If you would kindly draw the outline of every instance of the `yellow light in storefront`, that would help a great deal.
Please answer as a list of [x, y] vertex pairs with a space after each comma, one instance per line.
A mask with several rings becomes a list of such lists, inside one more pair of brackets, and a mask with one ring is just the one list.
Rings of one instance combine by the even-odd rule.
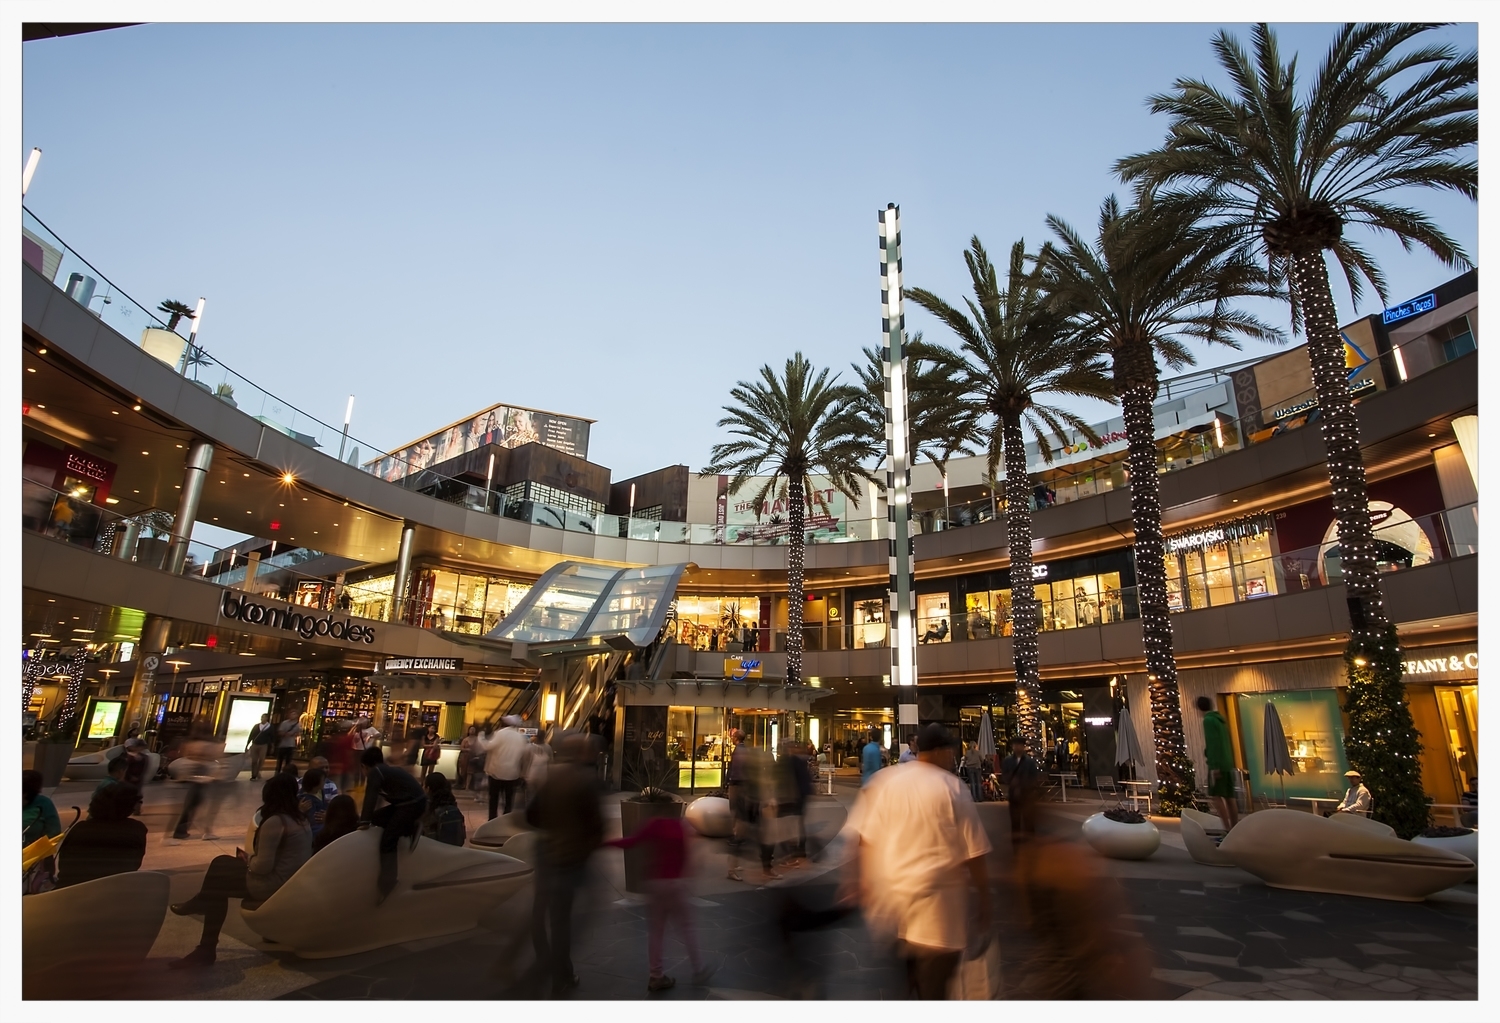
[[544, 696], [542, 711], [542, 719], [543, 723], [550, 723], [555, 720], [557, 714], [558, 700], [558, 695], [554, 693], [550, 693]]

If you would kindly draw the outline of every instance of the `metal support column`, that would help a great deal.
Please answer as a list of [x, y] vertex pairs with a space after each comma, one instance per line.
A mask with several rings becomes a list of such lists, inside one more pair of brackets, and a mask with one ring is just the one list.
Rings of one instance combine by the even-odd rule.
[[114, 536], [112, 556], [120, 560], [133, 561], [142, 527], [140, 521], [133, 519], [128, 519], [120, 523]]
[[126, 729], [135, 724], [140, 724], [142, 734], [155, 726], [154, 721], [145, 719], [145, 715], [154, 711], [154, 694], [155, 676], [161, 665], [171, 626], [171, 620], [148, 614], [144, 620], [135, 658], [136, 666], [123, 718]]
[[214, 447], [206, 441], [197, 440], [190, 447], [185, 465], [181, 496], [177, 512], [173, 522], [171, 537], [164, 567], [170, 574], [182, 574], [203, 488], [214, 453]]
[[400, 622], [406, 603], [406, 593], [409, 583], [411, 559], [415, 528], [412, 524], [404, 524], [400, 540], [393, 584], [391, 608], [389, 622]]

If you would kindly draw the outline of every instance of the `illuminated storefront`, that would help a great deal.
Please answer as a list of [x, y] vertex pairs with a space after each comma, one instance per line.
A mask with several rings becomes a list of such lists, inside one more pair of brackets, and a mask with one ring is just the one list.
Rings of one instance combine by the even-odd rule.
[[1280, 592], [1276, 579], [1272, 521], [1270, 515], [1256, 515], [1165, 536], [1168, 604], [1172, 611], [1194, 610], [1268, 596]]
[[[1112, 623], [1135, 617], [1134, 574], [1129, 550], [1120, 550], [1087, 557], [1035, 564], [1032, 569], [1035, 600], [1039, 601], [1044, 632]], [[964, 601], [966, 637], [971, 640], [1011, 635], [1012, 619], [1009, 569], [987, 574], [967, 576], [957, 580]], [[920, 622], [919, 634], [931, 626]]]

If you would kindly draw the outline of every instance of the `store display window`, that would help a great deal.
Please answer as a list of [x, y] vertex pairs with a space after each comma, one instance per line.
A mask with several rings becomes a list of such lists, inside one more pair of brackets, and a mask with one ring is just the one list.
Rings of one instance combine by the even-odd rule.
[[888, 595], [884, 592], [864, 591], [850, 591], [850, 617], [851, 645], [855, 650], [870, 647], [884, 647], [888, 645]]
[[917, 595], [917, 634], [919, 643], [947, 642], [951, 641], [950, 598], [949, 593]]
[[678, 597], [674, 603], [678, 643], [698, 651], [715, 651], [734, 653], [756, 650], [761, 598], [754, 596], [717, 596], [686, 595]]
[[1279, 592], [1272, 539], [1272, 525], [1269, 516], [1255, 516], [1167, 536], [1165, 559], [1169, 609], [1176, 611], [1195, 610], [1269, 596]]
[[[1340, 797], [1346, 788], [1344, 774], [1349, 768], [1344, 749], [1341, 715], [1337, 690], [1317, 689], [1286, 692], [1237, 694], [1236, 713], [1246, 780], [1252, 793], [1279, 801], [1282, 795], [1312, 797]], [[1267, 705], [1274, 706], [1287, 742], [1289, 755], [1295, 770], [1292, 775], [1269, 775], [1265, 767], [1264, 742]]]
[[677, 765], [677, 788], [684, 793], [716, 791], [723, 786], [729, 757], [729, 749], [724, 728], [724, 712], [722, 708], [682, 706], [668, 707], [666, 757]]

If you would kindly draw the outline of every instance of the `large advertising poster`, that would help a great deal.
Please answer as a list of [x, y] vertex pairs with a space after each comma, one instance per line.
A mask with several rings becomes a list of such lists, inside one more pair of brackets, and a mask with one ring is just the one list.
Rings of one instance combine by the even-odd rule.
[[381, 458], [366, 463], [364, 469], [390, 482], [489, 444], [510, 448], [535, 442], [586, 460], [591, 421], [518, 407], [497, 405]]
[[225, 738], [225, 753], [238, 754], [247, 751], [251, 732], [255, 725], [259, 723], [261, 716], [270, 714], [273, 701], [269, 697], [231, 696]]
[[[727, 494], [725, 517], [725, 543], [786, 543], [790, 532], [787, 496], [784, 481], [766, 497], [763, 507], [757, 509], [754, 498], [761, 484], [753, 480], [740, 491]], [[814, 475], [811, 479], [813, 489], [807, 494], [804, 526], [814, 543], [847, 536], [847, 499], [825, 478]]]
[[118, 733], [120, 720], [125, 704], [122, 700], [96, 700], [90, 705], [87, 717], [87, 726], [85, 738], [89, 740], [101, 740], [111, 738]]

